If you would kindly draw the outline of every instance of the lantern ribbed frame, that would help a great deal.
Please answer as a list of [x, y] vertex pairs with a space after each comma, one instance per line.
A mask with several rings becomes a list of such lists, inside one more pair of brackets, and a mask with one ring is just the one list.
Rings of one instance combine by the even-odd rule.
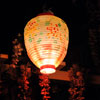
[[65, 22], [61, 19], [60, 18], [53, 15], [39, 15], [29, 21], [26, 26], [24, 30], [24, 37], [25, 45], [27, 52], [28, 56], [33, 63], [39, 68], [40, 68], [40, 72], [46, 74], [54, 73], [59, 65], [64, 59], [66, 55], [68, 47], [69, 39], [69, 31], [67, 26]]

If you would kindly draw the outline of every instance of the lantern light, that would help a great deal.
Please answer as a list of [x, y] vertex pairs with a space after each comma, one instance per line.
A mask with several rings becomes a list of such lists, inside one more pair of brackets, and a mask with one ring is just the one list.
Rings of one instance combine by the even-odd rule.
[[34, 18], [29, 21], [26, 26], [24, 30], [24, 37], [25, 45], [27, 52], [28, 55], [31, 61], [39, 68], [40, 68], [40, 72], [44, 74], [50, 74], [55, 72], [56, 70], [56, 69], [63, 60], [65, 57], [67, 52], [69, 40], [69, 33], [68, 28], [66, 24], [63, 20], [58, 17], [54, 16], [53, 14], [47, 13], [42, 13], [44, 14], [40, 14]]

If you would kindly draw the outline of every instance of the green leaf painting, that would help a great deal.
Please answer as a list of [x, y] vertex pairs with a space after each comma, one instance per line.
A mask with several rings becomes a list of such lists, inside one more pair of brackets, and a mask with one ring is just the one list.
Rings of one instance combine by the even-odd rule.
[[61, 25], [62, 24], [58, 23], [58, 26], [61, 27]]
[[39, 18], [38, 20], [37, 18], [37, 22], [40, 22]]
[[38, 45], [42, 40], [40, 37], [37, 41]]
[[46, 21], [45, 24], [45, 26], [48, 26], [50, 23], [50, 21]]
[[57, 43], [57, 40], [54, 40], [54, 43]]
[[33, 39], [30, 34], [29, 38], [29, 42], [32, 42]]
[[67, 40], [69, 40], [68, 36], [66, 39]]
[[40, 32], [40, 35], [43, 35], [43, 32]]

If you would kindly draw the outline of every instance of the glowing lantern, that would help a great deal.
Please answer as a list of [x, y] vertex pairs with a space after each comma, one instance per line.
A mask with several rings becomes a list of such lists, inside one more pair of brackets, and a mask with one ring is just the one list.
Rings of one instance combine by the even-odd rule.
[[51, 14], [41, 14], [30, 20], [27, 24], [24, 30], [24, 36], [25, 44], [27, 52], [28, 55], [31, 61], [39, 68], [40, 68], [40, 72], [46, 74], [54, 73], [56, 70], [56, 69], [63, 60], [66, 55], [68, 46], [69, 38], [69, 33], [68, 28], [65, 22], [61, 19]]

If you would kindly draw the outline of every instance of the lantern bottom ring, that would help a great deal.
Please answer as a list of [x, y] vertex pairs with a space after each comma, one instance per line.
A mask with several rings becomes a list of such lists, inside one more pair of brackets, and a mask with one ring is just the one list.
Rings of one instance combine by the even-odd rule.
[[51, 74], [56, 72], [56, 69], [54, 65], [44, 65], [40, 67], [40, 72], [43, 74]]

